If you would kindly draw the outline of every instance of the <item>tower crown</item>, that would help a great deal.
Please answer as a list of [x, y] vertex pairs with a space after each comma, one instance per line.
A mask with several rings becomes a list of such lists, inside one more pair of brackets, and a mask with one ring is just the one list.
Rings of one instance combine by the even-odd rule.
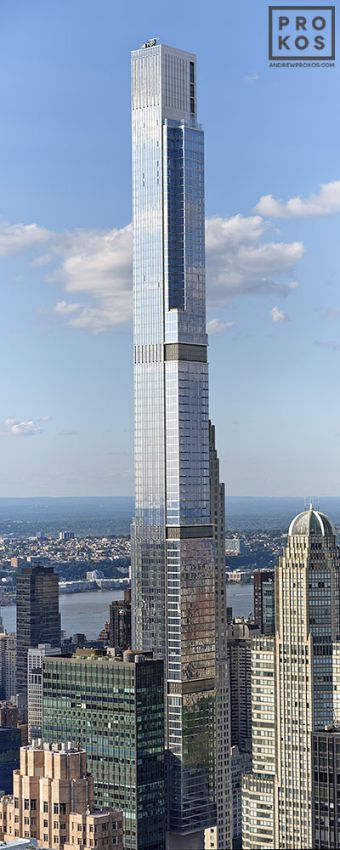
[[324, 513], [315, 510], [311, 503], [309, 510], [298, 514], [292, 521], [289, 528], [288, 535], [289, 537], [297, 535], [311, 536], [318, 535], [323, 537], [334, 536], [336, 533], [333, 525], [329, 518]]

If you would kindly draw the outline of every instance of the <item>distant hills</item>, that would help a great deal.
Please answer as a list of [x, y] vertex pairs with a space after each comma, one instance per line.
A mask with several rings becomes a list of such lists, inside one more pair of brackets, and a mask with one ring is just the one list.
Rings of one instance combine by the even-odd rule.
[[[72, 530], [79, 536], [91, 535], [98, 536], [129, 534], [130, 525], [134, 510], [134, 499], [130, 497], [45, 497], [47, 498], [0, 498], [0, 535], [14, 534], [28, 536], [40, 533], [56, 535], [59, 530]], [[308, 500], [296, 497], [246, 497], [227, 497], [226, 504], [227, 531], [236, 531], [261, 529], [286, 531], [291, 520], [296, 514], [308, 507]], [[340, 497], [323, 497], [315, 501], [315, 506], [329, 515], [335, 524], [340, 526]]]

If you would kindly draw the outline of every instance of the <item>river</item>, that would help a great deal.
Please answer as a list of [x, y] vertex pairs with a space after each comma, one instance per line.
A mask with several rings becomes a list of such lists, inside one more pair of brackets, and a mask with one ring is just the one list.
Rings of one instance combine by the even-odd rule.
[[[60, 594], [61, 627], [69, 634], [85, 633], [89, 640], [96, 639], [109, 617], [109, 607], [111, 600], [123, 598], [123, 591], [111, 591], [107, 590], [70, 594]], [[253, 611], [253, 584], [232, 586], [227, 586], [227, 604], [233, 608], [233, 616], [246, 616]], [[16, 630], [16, 606], [2, 607], [2, 615], [5, 629], [12, 632]]]

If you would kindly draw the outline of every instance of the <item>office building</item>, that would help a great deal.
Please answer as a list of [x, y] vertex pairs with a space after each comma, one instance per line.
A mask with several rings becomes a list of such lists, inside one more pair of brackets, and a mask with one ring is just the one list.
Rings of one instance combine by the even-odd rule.
[[5, 631], [0, 633], [0, 699], [16, 701], [16, 634]]
[[87, 772], [86, 755], [84, 750], [73, 747], [69, 744], [43, 744], [38, 740], [30, 746], [20, 748], [20, 767], [13, 772], [13, 796], [0, 798], [0, 837], [10, 841], [16, 837], [31, 838], [38, 848], [46, 848], [50, 850], [74, 850], [75, 845], [79, 850], [89, 850], [93, 848], [100, 850], [123, 850], [122, 829], [122, 814], [111, 809], [94, 809], [93, 777]]
[[230, 538], [225, 538], [225, 554], [228, 555], [237, 556], [241, 554], [242, 550], [242, 546], [240, 538], [234, 537]]
[[[339, 597], [340, 561], [334, 529], [329, 519], [311, 507], [293, 520], [289, 528], [287, 546], [279, 561], [275, 576], [276, 632], [274, 637], [262, 636], [254, 639], [252, 651], [252, 740], [253, 772], [243, 779], [243, 850], [259, 848], [298, 850], [316, 846], [313, 825], [313, 736], [334, 723], [339, 709]], [[320, 776], [320, 790], [325, 778]]]
[[9, 701], [0, 701], [0, 727], [5, 728], [16, 728], [18, 724], [18, 707], [13, 703]]
[[0, 791], [8, 794], [12, 794], [13, 788], [13, 771], [19, 766], [19, 756], [21, 741], [20, 730], [10, 727], [0, 727]]
[[313, 762], [313, 847], [317, 850], [324, 848], [331, 848], [335, 850], [340, 847], [340, 728], [330, 727], [326, 729], [318, 731], [313, 734], [312, 754]]
[[127, 650], [122, 658], [104, 654], [99, 650], [80, 650], [71, 658], [45, 656], [43, 660], [43, 738], [52, 742], [64, 738], [81, 746], [86, 750], [88, 768], [93, 776], [95, 801], [98, 806], [110, 806], [123, 812], [124, 822], [124, 849], [129, 850], [164, 850], [165, 832], [164, 719], [164, 687], [163, 662]]
[[273, 635], [275, 632], [275, 570], [258, 570], [254, 572], [254, 617], [255, 621], [258, 625], [261, 632], [266, 635]]
[[[203, 848], [204, 830], [217, 824], [219, 848], [230, 847], [230, 773], [228, 741], [221, 743], [222, 729], [216, 730], [216, 704], [227, 706], [221, 647], [215, 645], [221, 630], [215, 619], [216, 586], [223, 587], [219, 574], [222, 567], [211, 514], [209, 445], [208, 376], [205, 295], [204, 170], [203, 133], [197, 121], [197, 77], [196, 56], [158, 43], [153, 39], [132, 54], [132, 127], [133, 167], [135, 433], [136, 494], [135, 518], [132, 531], [132, 565], [133, 645], [142, 650], [154, 650], [158, 657], [164, 658], [166, 683], [166, 733], [168, 792], [168, 848]], [[216, 786], [217, 761], [225, 758], [225, 770]], [[222, 755], [216, 751], [222, 745]]]
[[43, 643], [49, 643], [55, 647], [60, 646], [61, 639], [59, 605], [58, 577], [54, 572], [52, 567], [45, 567], [33, 564], [24, 566], [18, 569], [16, 583], [17, 613], [17, 691], [23, 717], [27, 717], [27, 695], [28, 649]]
[[246, 751], [251, 752], [251, 730], [252, 726], [251, 707], [251, 650], [252, 638], [259, 631], [258, 627], [253, 621], [240, 618], [235, 618], [228, 626], [228, 646], [230, 682], [231, 730], [231, 744], [237, 746], [241, 752]]
[[115, 600], [110, 605], [109, 640], [110, 647], [115, 647], [124, 650], [131, 647], [131, 590], [125, 590], [123, 600]]
[[51, 644], [39, 644], [38, 647], [31, 647], [28, 651], [28, 742], [42, 737], [43, 690], [43, 667], [42, 663], [45, 656], [51, 656], [60, 655], [61, 651], [60, 647], [51, 647]]

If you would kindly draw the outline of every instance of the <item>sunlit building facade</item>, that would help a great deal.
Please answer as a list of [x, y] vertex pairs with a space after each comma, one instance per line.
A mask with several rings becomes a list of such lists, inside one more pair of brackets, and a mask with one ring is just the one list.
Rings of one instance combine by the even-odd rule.
[[329, 518], [312, 508], [298, 515], [290, 524], [287, 546], [279, 562], [275, 577], [275, 614], [276, 630], [275, 637], [255, 638], [252, 651], [252, 708], [253, 772], [243, 781], [243, 849], [248, 850], [258, 847], [298, 850], [316, 846], [313, 825], [313, 734], [339, 721], [339, 599], [340, 561], [335, 532]]
[[[203, 830], [217, 822], [219, 809], [226, 811], [226, 784], [221, 790], [224, 805], [217, 804], [217, 755], [222, 746], [227, 786], [230, 780], [229, 747], [216, 740], [216, 704], [227, 704], [225, 668], [222, 643], [218, 647], [220, 631], [216, 619], [216, 590], [224, 563], [219, 554], [211, 502], [209, 443], [208, 380], [205, 294], [204, 175], [204, 135], [197, 121], [197, 72], [195, 55], [151, 41], [132, 53], [132, 135], [133, 173], [135, 422], [136, 509], [133, 529], [132, 586], [133, 618], [133, 645], [164, 658], [166, 687], [166, 744], [168, 751], [168, 847], [198, 850], [203, 844]], [[230, 818], [227, 812], [218, 825], [220, 848], [230, 846]], [[229, 725], [226, 716], [223, 730]]]

